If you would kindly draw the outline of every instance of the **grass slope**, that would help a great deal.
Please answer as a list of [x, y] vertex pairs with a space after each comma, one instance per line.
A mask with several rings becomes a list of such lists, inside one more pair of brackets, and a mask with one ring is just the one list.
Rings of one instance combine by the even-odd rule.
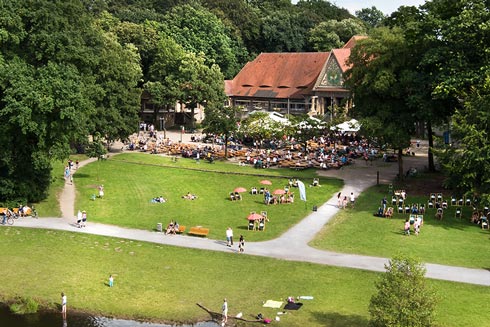
[[[228, 298], [231, 315], [241, 312], [248, 318], [261, 312], [267, 317], [275, 317], [279, 309], [262, 308], [262, 302], [268, 299], [283, 300], [288, 296], [313, 295], [314, 301], [304, 301], [303, 309], [281, 316], [281, 324], [285, 326], [337, 327], [348, 326], [367, 326], [368, 316], [367, 307], [379, 274], [370, 272], [286, 261], [228, 253], [208, 252], [113, 238], [57, 231], [21, 229], [13, 227], [0, 228], [0, 241], [4, 247], [0, 259], [0, 272], [5, 282], [0, 284], [0, 293], [5, 298], [12, 298], [20, 293], [49, 303], [54, 307], [59, 303], [59, 295], [63, 290], [69, 297], [69, 310], [78, 309], [121, 317], [139, 318], [173, 322], [189, 322], [208, 319], [208, 315], [194, 304], [198, 302], [218, 312], [223, 297]], [[437, 291], [441, 300], [437, 308], [437, 325], [446, 327], [467, 326], [490, 326], [490, 312], [481, 309], [480, 304], [488, 301], [488, 288], [447, 282], [428, 280]], [[114, 288], [109, 288], [106, 284], [110, 273], [115, 277]]]
[[[87, 210], [88, 220], [140, 229], [154, 229], [157, 223], [167, 224], [171, 219], [176, 220], [188, 230], [193, 226], [199, 225], [210, 228], [209, 238], [222, 239], [228, 226], [232, 227], [237, 235], [243, 233], [248, 241], [255, 241], [269, 239], [276, 237], [288, 229], [309, 213], [313, 205], [319, 205], [332, 196], [343, 185], [340, 180], [320, 178], [321, 187], [307, 187], [307, 203], [300, 201], [298, 188], [291, 189], [295, 194], [295, 202], [291, 204], [264, 205], [262, 195], [252, 195], [248, 193], [242, 193], [243, 201], [231, 201], [228, 194], [237, 187], [245, 187], [248, 191], [252, 186], [261, 187], [260, 180], [267, 179], [273, 181], [270, 190], [281, 189], [288, 184], [288, 174], [298, 173], [292, 170], [278, 169], [260, 170], [223, 163], [211, 164], [205, 163], [197, 164], [191, 160], [181, 159], [176, 163], [172, 163], [170, 158], [138, 154], [121, 154], [110, 160], [97, 162], [81, 168], [75, 175], [75, 182], [77, 186], [77, 209]], [[267, 211], [270, 220], [264, 233], [260, 233], [247, 230], [247, 217], [251, 211]], [[317, 174], [312, 170], [295, 174], [307, 184], [311, 183]], [[97, 194], [98, 184], [104, 184], [105, 194], [103, 199], [90, 200], [92, 194]], [[167, 203], [149, 203], [151, 199], [161, 195], [167, 199]], [[188, 192], [198, 195], [198, 199], [193, 201], [180, 198]], [[204, 171], [195, 169], [220, 169], [223, 171]], [[231, 173], [238, 170], [239, 174]]]
[[[324, 228], [310, 244], [315, 247], [340, 252], [361, 254], [386, 257], [392, 257], [397, 253], [411, 254], [426, 262], [489, 269], [490, 265], [490, 260], [488, 256], [483, 254], [488, 252], [489, 231], [482, 229], [468, 221], [471, 216], [472, 207], [463, 207], [463, 219], [455, 218], [455, 207], [450, 207], [445, 211], [443, 221], [435, 220], [435, 209], [427, 209], [419, 236], [412, 235], [408, 236], [403, 235], [403, 224], [410, 214], [403, 214], [395, 213], [392, 219], [377, 218], [373, 216], [385, 195], [390, 202], [391, 200], [387, 193], [388, 187], [384, 185], [373, 187], [362, 193], [357, 200], [355, 209], [349, 209], [342, 211], [328, 224]], [[426, 207], [429, 195], [410, 197], [406, 200], [410, 203], [425, 203]]]

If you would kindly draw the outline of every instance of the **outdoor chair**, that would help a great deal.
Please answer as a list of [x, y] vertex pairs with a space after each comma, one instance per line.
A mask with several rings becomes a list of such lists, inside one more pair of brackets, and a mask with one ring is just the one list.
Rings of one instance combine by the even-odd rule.
[[258, 230], [260, 231], [264, 231], [265, 229], [265, 219], [261, 219], [259, 222]]
[[425, 204], [420, 204], [419, 207], [419, 213], [421, 214], [425, 214]]
[[236, 191], [234, 195], [236, 201], [237, 200], [242, 200], [242, 199], [241, 195], [237, 192]]
[[428, 204], [428, 208], [432, 209], [433, 207], [434, 209], [434, 201], [433, 200], [429, 200]]
[[464, 202], [463, 198], [460, 198], [457, 203], [458, 206], [463, 206]]
[[264, 186], [263, 188], [262, 186], [259, 191], [259, 194], [264, 194], [265, 190]]
[[248, 224], [248, 230], [255, 230], [255, 222], [252, 220], [250, 220]]
[[430, 193], [430, 198], [429, 199], [434, 202], [435, 202], [436, 198], [436, 194], [434, 193]]
[[483, 217], [481, 223], [481, 228], [483, 229], [487, 229], [488, 231], [489, 227], [488, 221], [486, 217]]
[[234, 201], [235, 200], [235, 196], [233, 192], [230, 192], [230, 200]]
[[415, 214], [411, 214], [409, 217], [409, 221], [412, 226], [414, 224], [416, 219], [416, 215]]
[[443, 200], [443, 196], [442, 193], [437, 193], [437, 201], [440, 202]]
[[392, 205], [396, 205], [397, 203], [397, 197], [396, 196], [392, 196], [392, 200], [391, 201]]
[[465, 202], [466, 206], [471, 206], [472, 204], [472, 202], [470, 198], [466, 198]]
[[453, 195], [451, 198], [451, 206], [456, 206], [457, 204], [457, 200]]
[[404, 207], [404, 213], [406, 213], [406, 214], [410, 213], [411, 208], [407, 203]]
[[456, 208], [455, 214], [455, 218], [457, 218], [461, 219], [462, 217], [462, 210], [459, 206], [458, 208]]
[[268, 211], [261, 211], [261, 215], [266, 218], [268, 217], [267, 212]]
[[404, 211], [403, 205], [399, 205], [398, 208], [398, 213], [403, 213]]

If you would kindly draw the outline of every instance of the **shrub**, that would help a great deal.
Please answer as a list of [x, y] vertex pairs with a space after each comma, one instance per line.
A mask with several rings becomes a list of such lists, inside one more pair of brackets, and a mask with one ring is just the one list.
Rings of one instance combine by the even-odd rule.
[[36, 313], [38, 310], [39, 305], [35, 300], [30, 297], [25, 298], [23, 297], [19, 297], [14, 303], [10, 304], [9, 308], [12, 313], [21, 315], [22, 314], [27, 314]]

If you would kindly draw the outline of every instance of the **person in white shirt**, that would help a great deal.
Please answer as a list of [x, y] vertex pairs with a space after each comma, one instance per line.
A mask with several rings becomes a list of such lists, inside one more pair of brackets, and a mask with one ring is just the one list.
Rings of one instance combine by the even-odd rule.
[[355, 197], [352, 191], [350, 195], [350, 201], [352, 209], [354, 206], [355, 201]]

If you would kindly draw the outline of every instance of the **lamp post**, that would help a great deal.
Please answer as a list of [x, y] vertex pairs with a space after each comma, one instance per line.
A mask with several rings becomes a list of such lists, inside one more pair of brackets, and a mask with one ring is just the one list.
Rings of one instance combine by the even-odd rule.
[[330, 118], [331, 122], [333, 120], [334, 104], [334, 98], [335, 97], [331, 96], [331, 111], [330, 116], [331, 120]]
[[165, 125], [166, 121], [165, 116], [161, 116], [163, 117], [160, 117], [160, 128], [163, 130], [164, 134], [164, 139], [166, 139], [166, 127]]

